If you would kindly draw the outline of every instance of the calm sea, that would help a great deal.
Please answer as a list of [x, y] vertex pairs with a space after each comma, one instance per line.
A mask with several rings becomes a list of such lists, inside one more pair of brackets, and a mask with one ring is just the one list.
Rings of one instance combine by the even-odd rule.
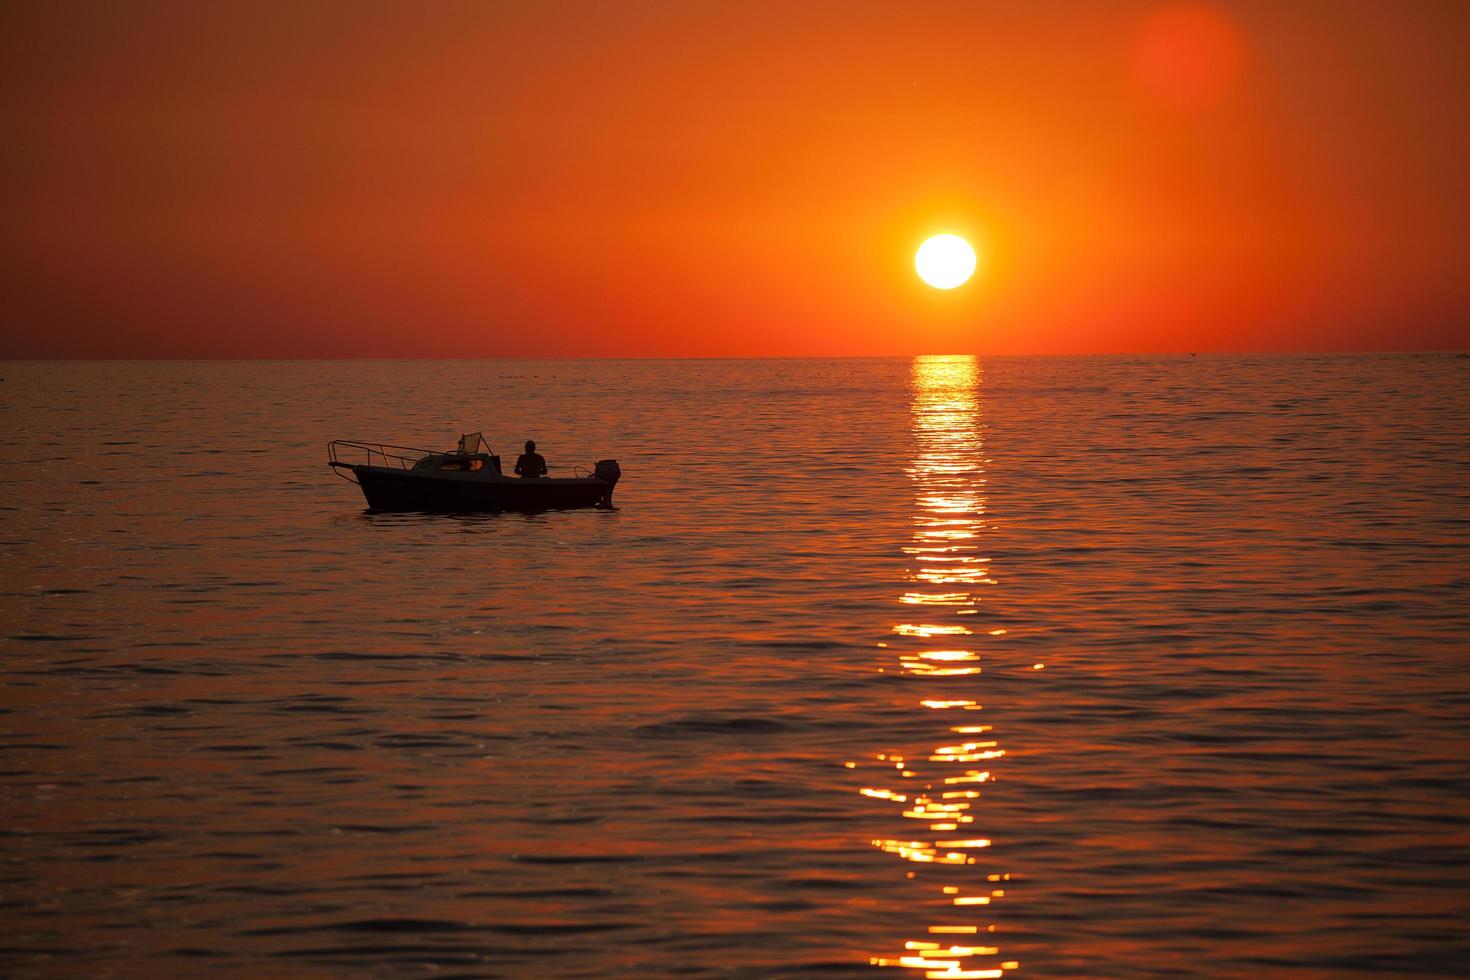
[[[0, 973], [29, 976], [840, 977], [1454, 976], [1470, 968], [1470, 358], [1417, 356], [557, 362], [9, 363], [0, 366], [0, 801]], [[608, 456], [622, 463], [616, 510], [496, 516], [366, 515], [359, 491], [324, 465], [329, 438], [447, 447], [476, 429], [506, 456], [533, 437], [557, 474]]]

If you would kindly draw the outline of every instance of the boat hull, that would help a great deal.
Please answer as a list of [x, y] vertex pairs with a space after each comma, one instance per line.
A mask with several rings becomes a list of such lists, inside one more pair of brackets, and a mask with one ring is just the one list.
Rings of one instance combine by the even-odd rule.
[[376, 512], [414, 511], [421, 512], [535, 512], [611, 505], [612, 484], [599, 478], [507, 479], [456, 478], [374, 466], [353, 466], [352, 470], [364, 494], [370, 510]]

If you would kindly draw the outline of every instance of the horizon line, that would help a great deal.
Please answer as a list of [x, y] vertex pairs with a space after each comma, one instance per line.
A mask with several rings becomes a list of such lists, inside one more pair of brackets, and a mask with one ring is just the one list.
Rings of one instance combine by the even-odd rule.
[[277, 362], [368, 361], [377, 362], [522, 361], [679, 361], [858, 360], [910, 359], [915, 357], [964, 356], [987, 358], [1019, 358], [1202, 357], [1272, 356], [1277, 357], [1346, 356], [1460, 355], [1470, 353], [1470, 347], [1321, 350], [1317, 349], [1174, 351], [1154, 350], [1058, 353], [993, 353], [950, 351], [920, 352], [904, 354], [631, 355], [553, 355], [409, 356], [353, 355], [259, 356], [228, 355], [222, 356], [163, 355], [157, 356], [0, 356], [0, 363], [77, 362], [124, 362], [157, 363]]

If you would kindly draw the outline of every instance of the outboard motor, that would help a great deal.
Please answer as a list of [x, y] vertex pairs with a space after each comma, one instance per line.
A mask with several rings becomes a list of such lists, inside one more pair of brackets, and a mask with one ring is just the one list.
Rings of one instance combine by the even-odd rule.
[[615, 459], [598, 460], [595, 464], [593, 476], [606, 482], [609, 486], [608, 490], [599, 505], [610, 509], [613, 490], [620, 477], [620, 467]]

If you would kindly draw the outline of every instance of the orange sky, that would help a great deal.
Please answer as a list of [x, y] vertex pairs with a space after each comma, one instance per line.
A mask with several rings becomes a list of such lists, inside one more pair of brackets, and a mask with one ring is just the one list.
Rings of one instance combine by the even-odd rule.
[[[57, 0], [0, 7], [1, 356], [241, 356], [752, 355], [1387, 349], [1470, 347], [1470, 2], [1067, 3], [449, 3], [76, 3]], [[980, 274], [955, 292], [932, 291], [913, 276], [912, 251], [939, 231], [965, 233], [983, 254]]]

